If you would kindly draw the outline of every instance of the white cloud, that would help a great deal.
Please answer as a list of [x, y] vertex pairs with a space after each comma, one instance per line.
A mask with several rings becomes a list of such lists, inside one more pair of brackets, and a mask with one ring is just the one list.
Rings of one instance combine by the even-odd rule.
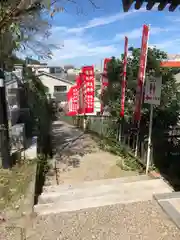
[[126, 13], [119, 12], [119, 13], [112, 15], [104, 17], [95, 18], [91, 20], [90, 20], [85, 24], [81, 26], [72, 28], [67, 28], [63, 26], [61, 27], [55, 27], [53, 31], [55, 30], [58, 31], [58, 29], [62, 31], [62, 32], [71, 33], [81, 33], [85, 31], [86, 29], [90, 29], [92, 28], [101, 26], [110, 24], [118, 21], [124, 19], [129, 16], [133, 16], [134, 14], [139, 13], [146, 12], [146, 10], [147, 9], [143, 8], [139, 10], [132, 10]]
[[180, 45], [180, 38], [176, 38], [178, 39], [166, 40], [168, 41], [162, 41], [159, 43], [151, 44], [151, 46], [155, 46], [156, 48], [163, 49], [170, 49], [171, 47], [175, 48], [173, 47], [177, 48], [177, 45]]
[[[136, 39], [141, 37], [142, 33], [142, 26], [141, 28], [137, 28], [127, 32], [123, 32], [118, 34], [117, 33], [114, 39], [114, 41], [118, 41], [124, 39], [125, 36], [129, 37], [129, 39]], [[178, 29], [176, 28], [177, 29], [172, 28], [168, 28], [154, 27], [150, 27], [150, 36], [153, 35], [159, 34], [163, 32], [175, 31]]]
[[52, 28], [51, 32], [53, 32], [48, 40], [48, 42], [55, 44], [59, 46], [63, 46], [63, 48], [58, 50], [53, 50], [53, 59], [48, 63], [53, 64], [67, 59], [71, 59], [79, 57], [96, 56], [100, 57], [107, 56], [111, 56], [117, 52], [116, 47], [112, 44], [104, 44], [101, 42], [95, 42], [92, 37], [87, 37], [84, 32], [84, 30], [96, 27], [110, 24], [125, 18], [129, 16], [133, 16], [136, 13], [143, 12], [147, 11], [143, 8], [139, 11], [133, 10], [127, 13], [118, 13], [114, 15], [103, 17], [95, 18], [87, 22], [87, 24], [78, 27], [72, 28], [68, 28], [64, 26], [60, 27], [57, 26]]
[[174, 17], [170, 16], [172, 17], [167, 17], [167, 19], [168, 19], [172, 22], [179, 23], [180, 21], [180, 17], [178, 16]]
[[49, 64], [56, 64], [64, 61], [68, 59], [72, 59], [80, 57], [96, 56], [101, 58], [102, 57], [115, 55], [117, 51], [116, 47], [112, 44], [108, 44], [101, 42], [95, 42], [92, 36], [88, 38], [85, 34], [85, 30], [101, 26], [110, 24], [126, 18], [132, 16], [137, 13], [141, 13], [147, 10], [143, 8], [138, 11], [134, 10], [130, 11], [127, 13], [118, 12], [117, 14], [104, 17], [95, 18], [89, 21], [85, 24], [77, 27], [72, 28], [68, 28], [64, 26], [59, 27], [57, 26], [52, 28], [52, 34], [47, 42], [60, 45], [64, 45], [62, 49], [56, 50], [53, 51], [53, 59], [49, 61]]
[[90, 40], [86, 38], [75, 37], [73, 38], [69, 38], [65, 40], [64, 41], [64, 48], [61, 48], [63, 49], [53, 51], [53, 58], [49, 62], [50, 65], [56, 64], [62, 62], [64, 61], [62, 60], [72, 59], [80, 57], [95, 56], [110, 56], [117, 51], [115, 47], [112, 45], [100, 45], [100, 44]]

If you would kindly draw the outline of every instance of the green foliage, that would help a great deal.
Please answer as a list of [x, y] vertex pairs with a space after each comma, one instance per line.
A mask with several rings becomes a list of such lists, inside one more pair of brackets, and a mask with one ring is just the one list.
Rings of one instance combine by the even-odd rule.
[[[146, 76], [162, 76], [162, 82], [161, 101], [160, 105], [154, 107], [152, 136], [153, 156], [153, 162], [158, 169], [167, 176], [172, 183], [174, 178], [178, 180], [179, 172], [179, 163], [178, 158], [173, 155], [174, 151], [179, 152], [179, 148], [173, 143], [171, 144], [168, 140], [166, 133], [170, 128], [178, 126], [180, 113], [180, 92], [179, 83], [176, 82], [175, 75], [180, 72], [180, 69], [166, 68], [160, 68], [160, 61], [167, 59], [167, 54], [155, 48], [153, 49], [148, 49]], [[131, 48], [131, 55], [128, 59], [127, 72], [127, 80], [125, 104], [125, 114], [122, 130], [126, 129], [126, 134], [130, 136], [129, 131], [131, 132], [132, 127], [137, 127], [132, 124], [133, 116], [133, 109], [136, 90], [139, 67], [140, 49], [135, 49]], [[121, 88], [121, 83], [122, 79], [121, 75], [122, 71], [122, 60], [113, 58], [108, 67], [109, 85], [104, 96], [104, 103], [109, 106], [112, 115], [116, 118], [117, 122], [120, 120], [119, 114], [120, 110]], [[149, 104], [142, 103], [142, 115], [140, 123], [139, 136], [139, 145], [138, 152], [144, 160], [146, 150], [149, 122]], [[133, 143], [129, 141], [130, 146], [134, 149]], [[114, 125], [114, 129], [117, 129], [118, 124]], [[113, 127], [109, 125], [109, 129]], [[130, 139], [132, 141], [132, 133]], [[123, 131], [121, 136], [124, 136]]]
[[108, 64], [108, 71], [107, 76], [109, 80], [109, 83], [108, 88], [104, 93], [102, 99], [104, 103], [104, 105], [109, 105], [111, 110], [111, 114], [114, 116], [117, 116], [119, 109], [119, 103], [117, 102], [120, 95], [121, 80], [121, 76], [120, 76], [122, 68], [122, 62], [114, 57], [112, 57], [112, 59]]
[[23, 85], [22, 86], [24, 94], [24, 98], [22, 100], [23, 104], [24, 102], [24, 107], [28, 108], [29, 110], [29, 115], [25, 122], [27, 123], [27, 135], [32, 134], [33, 130], [35, 133], [38, 137], [38, 139], [39, 153], [45, 155], [45, 156], [50, 155], [51, 151], [51, 129], [52, 115], [52, 111], [49, 103], [47, 97], [48, 89], [44, 86], [39, 78], [32, 73], [31, 69], [27, 68], [25, 70], [25, 76], [24, 74], [25, 81]]
[[[160, 106], [156, 107], [154, 113], [154, 124], [157, 128], [166, 129], [171, 125], [175, 125], [177, 123], [180, 110], [180, 95], [178, 91], [178, 84], [177, 84], [174, 76], [180, 69], [164, 69], [160, 67], [160, 61], [161, 61], [167, 58], [167, 54], [160, 50], [155, 48], [151, 49], [149, 47], [148, 51], [147, 62], [146, 75], [162, 76], [162, 83], [163, 81], [162, 90], [161, 102]], [[111, 61], [108, 66], [108, 74], [109, 84], [106, 92], [103, 99], [104, 103], [110, 107], [112, 115], [119, 119], [120, 104], [121, 92], [122, 70], [122, 60], [117, 59], [113, 57]], [[125, 111], [125, 121], [128, 122], [132, 121], [133, 107], [136, 90], [138, 71], [139, 71], [139, 67], [140, 49], [131, 48], [131, 55], [128, 59], [127, 70], [127, 86], [126, 90]], [[148, 125], [149, 119], [149, 104], [143, 104], [142, 113], [142, 118], [141, 125]]]
[[[25, 48], [27, 48], [42, 59], [52, 58], [52, 49], [57, 48], [54, 44], [46, 44], [48, 43], [41, 40], [45, 37], [48, 37], [50, 33], [49, 30], [50, 26], [49, 21], [54, 15], [58, 13], [62, 13], [66, 8], [68, 4], [72, 4], [75, 8], [78, 13], [82, 11], [81, 6], [82, 1], [73, 1], [65, 0], [67, 1], [55, 0], [30, 0], [32, 1], [24, 0], [2, 0], [0, 3], [0, 53], [2, 64], [4, 60], [9, 58], [13, 52], [22, 50], [23, 52]], [[94, 7], [92, 8], [97, 8], [95, 1], [91, 0], [86, 0]], [[37, 34], [43, 38], [39, 40], [33, 36]]]
[[109, 138], [104, 138], [100, 140], [99, 139], [99, 144], [100, 148], [104, 150], [112, 153], [121, 157], [121, 160], [116, 164], [122, 169], [128, 171], [137, 171], [140, 173], [144, 172], [143, 171], [143, 167], [141, 163], [140, 165], [140, 160], [135, 158], [131, 153], [129, 149], [128, 150], [126, 146], [121, 145], [113, 139]]
[[50, 26], [43, 15], [45, 15], [45, 6], [41, 4], [44, 1], [28, 1], [20, 0], [14, 1], [10, 0], [0, 1], [0, 35], [1, 33], [0, 41], [0, 45], [1, 65], [5, 60], [7, 61], [12, 54], [17, 51], [21, 51], [27, 48], [32, 52], [33, 52], [38, 56], [43, 59], [51, 57], [51, 49], [55, 47], [53, 44], [49, 45], [41, 40], [43, 39], [37, 40], [35, 37], [35, 35], [39, 34], [39, 36], [46, 37], [49, 35], [49, 30]]
[[26, 69], [28, 70], [26, 73], [25, 80], [26, 96], [30, 110], [33, 114], [35, 119], [40, 123], [40, 128], [43, 128], [48, 130], [48, 128], [46, 128], [46, 124], [49, 124], [48, 116], [50, 119], [48, 100], [47, 102], [47, 97], [46, 93], [48, 92], [48, 89], [44, 86], [39, 78], [34, 75], [31, 71], [31, 69]]

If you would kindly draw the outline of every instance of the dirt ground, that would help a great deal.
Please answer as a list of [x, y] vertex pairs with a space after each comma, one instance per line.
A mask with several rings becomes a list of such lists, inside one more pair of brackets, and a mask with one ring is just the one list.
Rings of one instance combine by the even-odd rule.
[[[68, 184], [76, 182], [91, 181], [95, 180], [112, 178], [123, 177], [127, 176], [138, 175], [138, 170], [137, 172], [133, 171], [126, 171], [121, 169], [117, 164], [121, 161], [120, 157], [106, 151], [102, 151], [99, 147], [98, 140], [92, 138], [89, 134], [85, 134], [81, 135], [79, 131], [80, 138], [76, 136], [76, 140], [72, 142], [69, 142], [68, 146], [63, 149], [56, 147], [56, 177], [51, 170], [47, 178], [46, 185], [59, 184]], [[58, 137], [56, 135], [56, 144], [58, 144]], [[73, 127], [71, 134], [73, 135], [74, 131]], [[65, 130], [64, 132], [61, 134], [65, 134]]]

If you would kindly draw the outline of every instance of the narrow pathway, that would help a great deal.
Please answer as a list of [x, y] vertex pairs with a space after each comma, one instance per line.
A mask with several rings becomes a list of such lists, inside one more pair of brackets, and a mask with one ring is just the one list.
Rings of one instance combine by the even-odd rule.
[[[57, 121], [54, 126], [54, 138], [56, 145], [56, 171], [51, 171], [48, 176], [44, 189], [44, 193], [39, 197], [39, 203], [34, 209], [38, 214], [34, 220], [33, 225], [27, 232], [27, 240], [90, 240], [94, 239], [99, 240], [176, 240], [180, 240], [180, 232], [177, 227], [173, 224], [152, 197], [154, 193], [172, 192], [161, 179], [150, 179], [146, 176], [137, 176], [138, 172], [126, 172], [117, 167], [116, 162], [122, 160], [116, 156], [100, 150], [97, 143], [89, 135], [85, 134], [71, 126]], [[109, 201], [109, 204], [100, 205], [104, 200]], [[87, 207], [91, 205], [95, 207]]]
[[[56, 151], [56, 164], [58, 179], [58, 184], [81, 182], [87, 181], [91, 181], [101, 179], [114, 178], [118, 177], [138, 175], [138, 172], [129, 171], [125, 171], [121, 170], [121, 168], [117, 166], [117, 162], [121, 161], [120, 157], [103, 151], [99, 149], [98, 144], [90, 135], [84, 134], [79, 130], [70, 125], [60, 122], [56, 122], [54, 125], [54, 139]], [[55, 179], [55, 176], [49, 176], [47, 182], [48, 186], [56, 183], [57, 179]]]

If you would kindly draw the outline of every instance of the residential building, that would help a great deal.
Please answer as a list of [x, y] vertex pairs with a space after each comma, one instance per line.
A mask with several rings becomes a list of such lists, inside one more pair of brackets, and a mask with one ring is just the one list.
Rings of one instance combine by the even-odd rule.
[[65, 78], [66, 77], [66, 73], [64, 69], [65, 68], [63, 68], [59, 66], [47, 66], [47, 64], [29, 64], [26, 66], [30, 67], [35, 74], [36, 75], [38, 75], [45, 72], [46, 73], [52, 74], [57, 76], [61, 78]]
[[[27, 66], [31, 68], [33, 72], [37, 75], [40, 75], [42, 73], [48, 73], [53, 75], [59, 78], [68, 80], [74, 83], [77, 75], [81, 72], [81, 69], [79, 68], [69, 68], [57, 66], [49, 66], [46, 64], [28, 64]], [[100, 70], [95, 68], [95, 76], [97, 84], [99, 81], [100, 83]]]
[[35, 74], [37, 75], [42, 72], [46, 72], [49, 73], [49, 68], [46, 63], [42, 64], [27, 64], [27, 67], [30, 67]]
[[39, 78], [46, 87], [48, 88], [50, 97], [55, 99], [58, 102], [63, 102], [67, 100], [67, 93], [69, 90], [73, 85], [73, 83], [72, 82], [58, 76], [60, 75], [56, 74], [52, 74], [44, 72], [38, 75]]
[[29, 64], [26, 66], [30, 67], [35, 74], [35, 75], [39, 77], [39, 78], [46, 87], [48, 88], [50, 97], [54, 99], [58, 102], [66, 101], [67, 97], [66, 96], [68, 91], [75, 81], [75, 79], [72, 79], [72, 81], [68, 81], [67, 77], [67, 73], [66, 71], [63, 67], [57, 66], [49, 66], [46, 64]]
[[168, 54], [167, 59], [167, 60], [162, 61], [161, 64], [162, 67], [167, 67], [180, 68], [180, 54]]
[[[28, 67], [31, 67], [33, 72], [37, 75], [44, 85], [48, 88], [50, 97], [54, 99], [55, 101], [59, 103], [63, 103], [67, 101], [67, 92], [69, 91], [70, 87], [74, 85], [75, 83], [76, 77], [81, 71], [81, 69], [71, 67], [70, 69], [70, 65], [68, 68], [64, 67], [51, 66], [47, 66], [47, 64], [41, 64], [37, 65], [33, 64], [28, 64]], [[100, 81], [100, 71], [97, 69], [95, 69], [95, 81], [96, 89], [99, 89], [101, 84]], [[98, 99], [96, 97], [95, 105], [97, 105], [97, 109], [101, 108], [100, 107], [100, 103]]]

